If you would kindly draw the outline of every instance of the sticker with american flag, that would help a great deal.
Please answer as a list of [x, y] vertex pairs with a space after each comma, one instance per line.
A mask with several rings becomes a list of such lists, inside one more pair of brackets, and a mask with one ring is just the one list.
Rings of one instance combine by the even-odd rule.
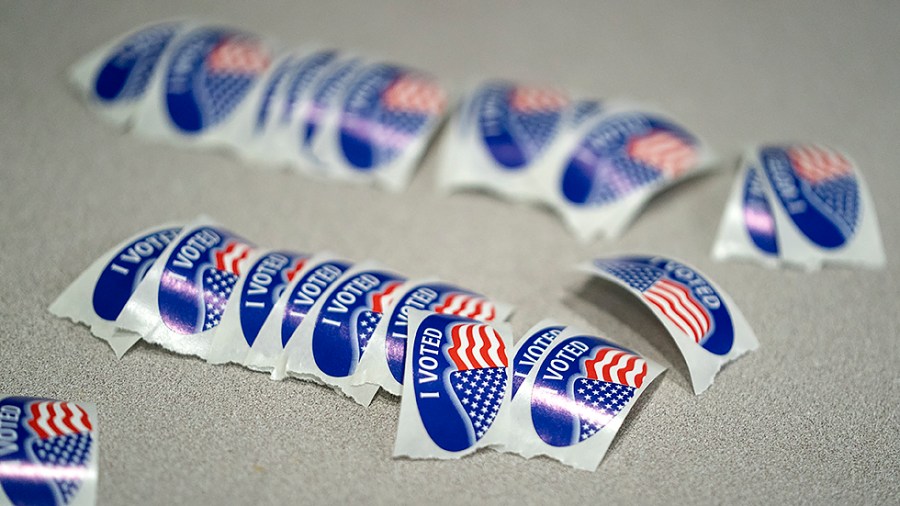
[[503, 404], [508, 398], [508, 341], [493, 325], [457, 316], [420, 312], [424, 317], [412, 331], [411, 378], [406, 384], [402, 403], [414, 403], [428, 438], [444, 452], [462, 452], [473, 448], [484, 439], [496, 422]]
[[329, 294], [320, 301], [320, 307], [311, 336], [312, 356], [318, 370], [333, 378], [345, 378], [353, 374], [368, 345], [369, 341], [383, 314], [391, 305], [396, 291], [406, 279], [395, 273], [382, 270], [370, 270], [362, 268], [354, 273], [348, 273], [343, 281], [335, 286]]
[[410, 287], [401, 294], [396, 304], [390, 313], [382, 334], [375, 339], [384, 338], [386, 364], [393, 382], [385, 378], [377, 383], [392, 393], [400, 395], [400, 386], [403, 382], [403, 372], [406, 356], [409, 319], [409, 311], [413, 309], [431, 311], [442, 314], [456, 315], [487, 322], [506, 319], [510, 311], [503, 304], [499, 306], [486, 297], [451, 284], [425, 281]]
[[817, 246], [830, 249], [840, 248], [849, 242], [855, 235], [859, 226], [862, 211], [860, 186], [853, 165], [846, 155], [832, 148], [813, 144], [795, 144], [786, 146], [766, 146], [759, 149], [759, 158], [766, 175], [783, 208], [797, 229]]
[[180, 23], [160, 23], [141, 29], [130, 35], [113, 50], [97, 73], [94, 83], [94, 94], [106, 104], [133, 102], [143, 96], [153, 75], [160, 58], [170, 42], [181, 29]]
[[625, 255], [617, 257], [601, 258], [582, 266], [583, 270], [624, 287], [650, 309], [674, 340], [688, 367], [694, 391], [698, 395], [708, 388], [723, 365], [758, 347], [756, 336], [744, 317], [728, 296], [718, 288], [705, 276], [694, 268], [682, 262], [664, 257], [641, 255]]
[[168, 115], [174, 125], [184, 133], [195, 134], [221, 123], [233, 113], [262, 76], [267, 72], [272, 62], [272, 50], [259, 38], [251, 34], [224, 29], [204, 28], [195, 31], [184, 37], [173, 51], [167, 71], [165, 92]]
[[522, 170], [546, 150], [557, 135], [562, 114], [570, 103], [569, 97], [561, 91], [550, 88], [518, 85], [504, 82], [493, 82], [484, 85], [477, 90], [472, 100], [477, 106], [477, 112], [474, 120], [477, 121], [480, 138], [491, 157], [502, 167], [509, 170]]
[[612, 204], [641, 189], [683, 177], [698, 167], [701, 152], [698, 139], [683, 128], [658, 116], [637, 112], [615, 114], [599, 119], [572, 152], [562, 171], [560, 188], [566, 201], [579, 206], [604, 206]]
[[343, 159], [356, 171], [372, 171], [384, 166], [405, 153], [417, 141], [429, 136], [446, 109], [447, 95], [432, 76], [391, 65], [375, 64], [364, 70], [348, 86], [348, 90], [343, 100], [339, 131], [339, 142]]
[[530, 396], [531, 413], [535, 432], [548, 446], [563, 447], [578, 444], [601, 431], [628, 406], [647, 378], [648, 368], [645, 359], [597, 337], [582, 335], [558, 339], [544, 355], [537, 368]]
[[246, 268], [253, 251], [254, 246], [233, 233], [218, 228], [202, 226], [186, 233], [171, 252], [161, 275], [158, 294], [158, 306], [162, 321], [170, 331], [184, 336], [197, 334], [214, 329], [220, 322], [227, 304], [231, 297], [234, 286]]
[[47, 505], [90, 504], [95, 503], [97, 471], [97, 441], [96, 416], [93, 406], [70, 402], [22, 397], [8, 397], [0, 400], [0, 425], [5, 435], [0, 440], [0, 487], [11, 504]]
[[634, 290], [669, 329], [712, 352], [721, 355], [729, 353], [734, 338], [731, 319], [721, 297], [708, 281], [693, 269], [683, 265], [656, 259], [636, 257], [624, 257], [610, 260], [598, 259], [593, 263], [595, 268]]

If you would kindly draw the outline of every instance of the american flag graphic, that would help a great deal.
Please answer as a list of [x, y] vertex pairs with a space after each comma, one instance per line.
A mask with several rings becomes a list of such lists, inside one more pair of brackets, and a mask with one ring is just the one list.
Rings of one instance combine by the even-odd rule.
[[623, 410], [633, 397], [636, 387], [586, 377], [576, 379], [573, 385], [573, 393], [580, 422], [579, 427], [579, 442], [592, 436], [601, 430]]
[[476, 441], [481, 439], [493, 423], [501, 406], [507, 386], [507, 368], [483, 368], [452, 372], [450, 376], [450, 383], [465, 412], [474, 432]]
[[463, 293], [448, 293], [441, 303], [433, 308], [434, 313], [458, 315], [477, 320], [486, 321], [492, 321], [496, 315], [496, 309], [493, 303], [486, 299], [478, 295]]
[[633, 138], [628, 142], [627, 151], [629, 157], [635, 160], [661, 171], [667, 178], [674, 178], [681, 175], [693, 167], [697, 160], [696, 152], [693, 146], [678, 135], [662, 130], [656, 130], [648, 134]]
[[401, 281], [394, 281], [388, 283], [380, 290], [370, 295], [371, 299], [370, 309], [359, 312], [357, 315], [355, 327], [357, 339], [359, 347], [359, 356], [362, 357], [373, 333], [384, 313], [393, 303], [393, 296], [398, 288], [403, 285]]
[[230, 241], [213, 253], [214, 267], [206, 269], [203, 275], [203, 292], [204, 314], [203, 331], [210, 330], [219, 324], [234, 287], [240, 276], [244, 267], [244, 263], [252, 252], [252, 248], [247, 244], [236, 241]]
[[712, 328], [711, 314], [694, 297], [689, 289], [682, 284], [666, 278], [663, 270], [650, 266], [628, 262], [616, 261], [606, 262], [597, 260], [596, 266], [620, 279], [633, 288], [639, 291], [646, 302], [657, 309], [666, 319], [698, 343], [705, 338]]
[[591, 359], [586, 360], [584, 364], [587, 378], [612, 383], [616, 383], [635, 388], [640, 388], [647, 373], [647, 366], [645, 361], [636, 355], [611, 347], [606, 347], [598, 350]]
[[303, 268], [306, 264], [308, 259], [307, 257], [302, 257], [295, 260], [295, 264], [284, 273], [288, 281], [289, 282], [293, 281], [296, 276], [301, 272]]
[[509, 129], [523, 146], [528, 146], [527, 150], [532, 156], [541, 151], [553, 137], [556, 131], [562, 109], [568, 105], [569, 101], [566, 95], [554, 90], [549, 89], [519, 86], [512, 88], [508, 96], [510, 111], [510, 120]]
[[241, 37], [231, 37], [224, 40], [212, 49], [206, 60], [205, 71], [202, 76], [202, 87], [207, 100], [203, 100], [208, 108], [209, 117], [207, 123], [212, 126], [223, 119], [236, 107], [249, 91], [258, 76], [267, 70], [271, 62], [270, 52], [258, 40]]
[[459, 371], [486, 368], [507, 368], [508, 360], [504, 342], [498, 332], [488, 325], [475, 323], [461, 323], [453, 327], [451, 331], [451, 340], [452, 344], [447, 351], [449, 357]]
[[858, 185], [855, 179], [852, 163], [839, 152], [828, 147], [813, 145], [792, 146], [788, 151], [788, 156], [796, 174], [804, 181], [808, 183], [811, 190], [821, 204], [821, 210], [827, 212], [828, 216], [837, 221], [839, 226], [846, 231], [847, 235], [852, 234], [858, 222], [859, 206], [859, 194]]
[[504, 342], [498, 332], [488, 325], [475, 323], [460, 323], [453, 326], [450, 332], [451, 344], [446, 353], [458, 370], [450, 374], [450, 383], [466, 414], [475, 433], [476, 441], [482, 438], [495, 419], [499, 410], [507, 388], [508, 360]]
[[[44, 465], [60, 470], [68, 468], [86, 467], [92, 448], [92, 425], [87, 413], [84, 409], [73, 403], [47, 400], [33, 402], [30, 406], [27, 424], [37, 437], [31, 440], [27, 449], [30, 457]], [[82, 483], [77, 473], [55, 473], [62, 477], [51, 480], [63, 504], [68, 504], [78, 491]]]
[[409, 112], [417, 114], [434, 115], [443, 114], [446, 106], [446, 95], [443, 89], [433, 80], [428, 77], [406, 74], [393, 82], [384, 92], [382, 98], [386, 107], [391, 110]]
[[557, 112], [567, 106], [569, 102], [568, 97], [563, 93], [554, 89], [519, 86], [513, 89], [510, 99], [510, 104], [512, 108], [518, 112], [525, 114], [536, 114], [546, 112]]
[[208, 57], [208, 67], [212, 72], [239, 74], [259, 74], [268, 69], [271, 59], [269, 52], [259, 41], [239, 38], [230, 38], [219, 43], [210, 53]]

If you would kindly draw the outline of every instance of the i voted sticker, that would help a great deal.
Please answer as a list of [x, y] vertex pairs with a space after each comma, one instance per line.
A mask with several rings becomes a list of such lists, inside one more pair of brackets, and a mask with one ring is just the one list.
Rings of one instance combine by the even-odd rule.
[[233, 287], [242, 273], [253, 246], [241, 238], [221, 229], [210, 227], [200, 227], [185, 237], [177, 244], [165, 265], [159, 282], [158, 301], [159, 313], [164, 324], [170, 331], [183, 335], [192, 335], [213, 329], [219, 324], [226, 305], [232, 294]]
[[279, 119], [281, 125], [286, 126], [290, 124], [305, 94], [321, 73], [338, 55], [338, 51], [334, 50], [317, 51], [296, 63], [288, 80], [284, 104]]
[[578, 206], [601, 206], [610, 204], [648, 185], [678, 178], [694, 168], [699, 159], [699, 141], [690, 133], [681, 127], [660, 117], [641, 113], [626, 113], [608, 117], [597, 123], [584, 137], [573, 151], [563, 169], [559, 184], [561, 194], [568, 203]]
[[172, 227], [159, 230], [137, 238], [117, 251], [113, 258], [103, 269], [98, 278], [92, 294], [92, 303], [94, 311], [101, 318], [108, 321], [115, 321], [140, 282], [144, 277], [151, 266], [180, 231], [180, 227]]
[[743, 223], [746, 231], [755, 246], [761, 251], [770, 255], [778, 255], [778, 245], [776, 223], [763, 182], [756, 168], [751, 166], [746, 172], [743, 191], [743, 200], [742, 205], [743, 213]]
[[401, 401], [401, 415], [394, 455], [418, 458], [454, 458], [471, 452], [480, 447], [498, 443], [503, 426], [500, 421], [502, 410], [509, 397], [508, 364], [508, 339], [490, 324], [457, 316], [416, 311], [411, 334], [410, 351], [406, 365], [407, 379]]
[[860, 190], [852, 163], [840, 153], [827, 147], [814, 145], [764, 146], [759, 152], [760, 163], [775, 194], [796, 228], [819, 247], [830, 249], [842, 247], [853, 238], [860, 220], [861, 210]]
[[220, 123], [231, 114], [248, 94], [256, 82], [269, 68], [272, 58], [271, 50], [256, 36], [228, 29], [211, 28], [197, 30], [184, 37], [174, 49], [166, 71], [164, 90], [166, 110], [171, 121], [182, 133], [197, 134]]
[[663, 324], [675, 341], [683, 355], [690, 371], [695, 392], [699, 394], [709, 386], [721, 366], [748, 351], [758, 348], [756, 338], [743, 316], [727, 295], [695, 269], [679, 261], [661, 257], [634, 255], [595, 260], [584, 268], [588, 271], [609, 279], [627, 288], [645, 304]]
[[546, 349], [551, 345], [565, 328], [565, 326], [549, 321], [543, 321], [528, 331], [522, 339], [516, 343], [512, 364], [512, 374], [511, 397], [515, 398], [517, 392], [528, 375]]
[[329, 296], [324, 300], [312, 333], [312, 354], [318, 369], [329, 376], [337, 378], [347, 377], [353, 374], [360, 359], [364, 354], [370, 338], [382, 316], [391, 301], [391, 294], [402, 285], [405, 279], [395, 274], [384, 271], [372, 270], [358, 273], [336, 286]]
[[487, 151], [500, 167], [509, 170], [519, 170], [525, 168], [547, 148], [557, 132], [564, 110], [569, 103], [569, 99], [565, 94], [552, 89], [517, 85], [506, 83], [493, 83], [482, 88], [473, 101], [476, 106], [477, 131]]
[[301, 123], [300, 134], [300, 144], [304, 152], [311, 152], [313, 142], [321, 124], [324, 120], [329, 108], [337, 95], [347, 84], [362, 64], [362, 60], [358, 58], [352, 58], [338, 64], [335, 68], [321, 78], [312, 91], [311, 100]]
[[282, 346], [286, 347], [293, 335], [313, 306], [334, 282], [350, 267], [350, 263], [336, 260], [322, 263], [304, 275], [294, 287], [290, 294], [283, 315], [280, 335]]
[[263, 324], [280, 296], [286, 287], [303, 267], [309, 256], [283, 251], [274, 251], [266, 254], [259, 258], [247, 273], [240, 295], [240, 323], [242, 334], [248, 346], [252, 346]]
[[481, 321], [493, 321], [498, 315], [498, 309], [491, 301], [480, 295], [466, 291], [452, 285], [440, 283], [418, 285], [397, 301], [387, 326], [385, 338], [385, 348], [387, 363], [392, 376], [397, 382], [402, 384], [406, 353], [409, 318], [409, 311], [413, 309], [431, 311], [442, 314], [457, 315]]
[[543, 454], [579, 469], [595, 470], [599, 465], [623, 421], [643, 391], [664, 370], [659, 365], [609, 340], [569, 326], [548, 335], [536, 327], [533, 336], [543, 336], [537, 341], [543, 350], [532, 350], [537, 354], [511, 403], [509, 433], [504, 442], [504, 449], [528, 458]]
[[646, 362], [640, 357], [599, 338], [588, 336], [579, 336], [565, 339], [555, 345], [537, 371], [531, 397], [531, 412], [535, 433], [547, 444], [557, 447], [570, 446], [581, 442], [599, 432], [624, 409], [644, 382], [648, 371]]
[[10, 504], [53, 506], [95, 504], [98, 461], [96, 414], [92, 406], [70, 402], [24, 397], [5, 397], [0, 402], [0, 486], [2, 490], [1, 500]]
[[443, 114], [446, 103], [445, 93], [435, 81], [427, 76], [392, 65], [377, 64], [370, 67], [360, 74], [349, 87], [344, 97], [339, 123], [339, 143], [341, 152], [348, 165], [357, 171], [371, 171], [392, 161], [423, 133], [428, 124]]
[[103, 102], [108, 103], [131, 101], [143, 97], [157, 65], [165, 49], [180, 29], [181, 23], [163, 23], [144, 28], [130, 35], [114, 49], [98, 70], [93, 85], [94, 95]]

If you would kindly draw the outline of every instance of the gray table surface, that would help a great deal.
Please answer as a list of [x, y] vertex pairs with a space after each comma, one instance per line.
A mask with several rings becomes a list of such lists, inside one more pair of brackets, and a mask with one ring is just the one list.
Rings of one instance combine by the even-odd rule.
[[[0, 15], [0, 392], [96, 402], [101, 433], [100, 504], [396, 503], [578, 503], [900, 502], [898, 319], [900, 152], [900, 2], [637, 2], [630, 5], [556, 2], [447, 5], [435, 2], [166, 2], [1, 2]], [[435, 157], [429, 154], [410, 189], [399, 195], [254, 169], [221, 155], [146, 143], [112, 130], [78, 102], [64, 84], [64, 69], [93, 47], [141, 23], [183, 14], [200, 15], [270, 34], [291, 45], [317, 40], [429, 69], [456, 90], [477, 77], [496, 76], [550, 83], [599, 97], [626, 97], [658, 104], [704, 136], [730, 161], [747, 142], [805, 138], [842, 145], [857, 159], [872, 189], [890, 262], [881, 272], [833, 268], [814, 274], [711, 261], [709, 252], [733, 176], [728, 170], [684, 184], [656, 199], [620, 241], [578, 244], [550, 212], [471, 193], [442, 196], [434, 191]], [[485, 451], [458, 462], [391, 460], [399, 401], [380, 395], [367, 410], [319, 386], [292, 381], [278, 383], [236, 366], [218, 367], [142, 344], [120, 360], [84, 327], [51, 317], [45, 308], [98, 254], [140, 228], [205, 212], [261, 243], [312, 251], [327, 249], [358, 259], [375, 258], [412, 276], [437, 275], [517, 305], [512, 323], [519, 334], [546, 315], [590, 327], [671, 367], [631, 414], [597, 473], [579, 472], [544, 458], [531, 460]], [[762, 348], [724, 369], [706, 395], [691, 394], [684, 365], [661, 329], [636, 302], [571, 270], [572, 265], [600, 254], [646, 250], [692, 261], [729, 292], [758, 333]]]

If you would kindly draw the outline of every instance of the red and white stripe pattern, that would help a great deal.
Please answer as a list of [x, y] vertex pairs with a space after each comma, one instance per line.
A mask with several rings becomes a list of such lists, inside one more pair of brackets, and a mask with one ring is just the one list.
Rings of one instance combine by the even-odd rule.
[[441, 115], [445, 110], [447, 98], [443, 89], [433, 80], [424, 76], [404, 75], [392, 83], [383, 93], [383, 100], [387, 109], [430, 115]]
[[795, 170], [800, 177], [813, 184], [830, 179], [845, 176], [852, 173], [853, 169], [850, 161], [837, 151], [823, 146], [809, 145], [792, 146], [788, 151], [788, 155]]
[[475, 369], [507, 367], [508, 359], [505, 344], [499, 333], [487, 324], [462, 323], [454, 326], [451, 330], [452, 345], [448, 349], [448, 355], [459, 371]]
[[634, 138], [628, 143], [627, 150], [629, 157], [662, 172], [669, 178], [677, 177], [693, 167], [697, 160], [697, 156], [694, 148], [680, 137], [668, 132], [657, 130], [647, 135]]
[[259, 41], [251, 40], [230, 39], [221, 43], [213, 49], [209, 56], [208, 65], [210, 71], [237, 74], [259, 74], [267, 70], [271, 62], [271, 57], [269, 52]]
[[378, 313], [384, 313], [394, 302], [393, 296], [398, 288], [403, 285], [401, 281], [392, 281], [385, 285], [383, 289], [373, 294], [372, 295], [372, 303], [371, 310]]
[[529, 87], [516, 87], [512, 95], [510, 102], [512, 109], [524, 114], [557, 111], [568, 105], [569, 101], [568, 97], [563, 93], [553, 89]]
[[216, 251], [214, 255], [215, 265], [216, 269], [240, 276], [243, 269], [243, 263], [249, 256], [253, 249], [249, 245], [236, 241], [232, 241], [223, 248]]
[[289, 282], [293, 280], [299, 272], [301, 272], [306, 263], [307, 259], [305, 258], [300, 258], [295, 261], [295, 265], [286, 272], [286, 277]]
[[56, 436], [63, 436], [73, 434], [91, 432], [92, 426], [86, 411], [75, 403], [56, 401], [38, 401], [31, 404], [30, 409], [30, 418], [26, 423], [41, 440]]
[[480, 296], [462, 293], [449, 293], [444, 299], [442, 303], [433, 309], [435, 313], [458, 315], [473, 319], [484, 321], [492, 321], [496, 316], [496, 309], [493, 303], [486, 299]]
[[585, 361], [586, 378], [619, 384], [640, 389], [647, 374], [647, 366], [646, 361], [636, 355], [611, 347], [606, 347], [598, 350], [594, 357]]
[[697, 301], [693, 297], [687, 288], [679, 284], [666, 279], [660, 279], [641, 294], [645, 300], [656, 308], [671, 322], [683, 332], [699, 343], [709, 332], [711, 325], [711, 319], [706, 309]]

